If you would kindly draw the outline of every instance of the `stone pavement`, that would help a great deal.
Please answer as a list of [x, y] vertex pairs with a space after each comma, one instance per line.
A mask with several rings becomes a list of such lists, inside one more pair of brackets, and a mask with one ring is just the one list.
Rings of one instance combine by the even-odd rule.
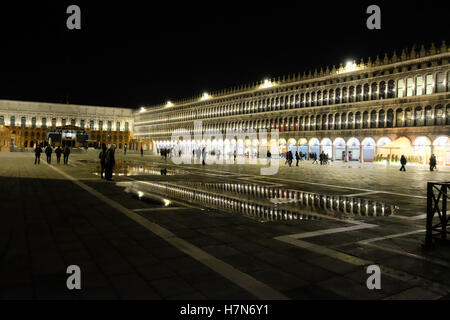
[[[245, 274], [289, 299], [433, 299], [448, 298], [450, 285], [448, 250], [422, 251], [424, 219], [405, 219], [424, 213], [426, 180], [449, 180], [445, 170], [431, 173], [421, 168], [407, 168], [406, 175], [395, 168], [382, 168], [367, 164], [352, 166], [336, 164], [324, 167], [303, 163], [299, 169], [282, 166], [277, 176], [259, 177], [257, 165], [200, 166], [196, 165], [175, 166], [154, 156], [117, 155], [117, 159], [136, 165], [147, 164], [180, 172], [174, 176], [147, 174], [128, 176], [115, 176], [116, 182], [133, 183], [137, 181], [183, 183], [187, 181], [212, 182], [256, 183], [262, 181], [281, 184], [286, 187], [319, 192], [346, 194], [369, 193], [361, 196], [391, 201], [400, 207], [400, 217], [356, 217], [352, 219], [326, 219], [265, 222], [199, 205], [195, 206], [180, 202], [164, 208], [156, 201], [146, 201], [126, 192], [118, 183], [101, 181], [95, 174], [97, 154], [72, 154], [68, 166], [52, 164], [64, 173], [149, 221], [173, 233], [176, 237], [216, 258], [218, 262], [234, 267], [235, 281], [218, 273], [218, 268], [211, 267], [160, 237], [116, 208], [105, 203], [57, 171], [44, 164], [35, 167], [31, 153], [0, 153], [0, 299], [257, 299], [240, 281]], [[355, 263], [357, 259], [377, 263], [382, 269], [382, 290], [368, 290], [366, 286], [366, 266]], [[82, 289], [69, 291], [66, 286], [66, 267], [77, 264], [82, 269]], [[318, 232], [316, 236], [303, 239], [314, 248], [300, 247], [274, 238], [306, 232]], [[323, 230], [352, 226], [354, 222], [377, 225], [372, 228], [327, 234]], [[369, 245], [360, 242], [385, 236]], [[402, 232], [404, 236], [388, 237]], [[354, 190], [367, 188], [370, 192]]]

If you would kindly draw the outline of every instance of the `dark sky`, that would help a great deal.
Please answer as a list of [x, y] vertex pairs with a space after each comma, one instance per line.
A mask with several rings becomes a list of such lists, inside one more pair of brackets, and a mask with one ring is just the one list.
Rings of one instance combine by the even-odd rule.
[[[269, 2], [223, 1], [196, 2], [154, 1], [135, 2], [130, 0], [118, 2], [82, 1], [48, 3], [33, 0], [33, 5], [18, 1], [13, 5], [0, 4], [0, 99], [10, 99], [100, 105], [122, 106], [133, 108], [160, 103], [219, 89], [261, 80], [266, 77], [275, 77], [343, 63], [347, 60], [365, 58], [397, 49], [397, 53], [415, 43], [428, 45], [433, 41], [440, 45], [441, 40], [449, 40], [448, 12], [443, 1], [409, 2], [391, 1], [387, 2], [357, 1], [273, 1]], [[66, 29], [66, 7], [71, 4], [80, 5], [82, 14], [82, 28], [79, 32]], [[366, 9], [372, 3], [381, 7], [381, 30], [367, 30], [366, 25]]]

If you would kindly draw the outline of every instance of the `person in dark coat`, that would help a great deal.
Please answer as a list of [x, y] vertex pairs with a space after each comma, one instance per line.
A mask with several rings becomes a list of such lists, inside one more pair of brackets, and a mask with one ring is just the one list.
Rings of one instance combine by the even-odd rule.
[[430, 158], [430, 171], [434, 171], [435, 168], [436, 170], [436, 166], [437, 160], [436, 162], [436, 157], [433, 153]]
[[124, 148], [124, 155], [126, 155], [127, 150], [127, 146], [125, 143]]
[[67, 165], [68, 165], [68, 160], [70, 153], [71, 152], [69, 147], [67, 146], [66, 145], [63, 152], [64, 156], [64, 164]]
[[400, 171], [406, 171], [405, 166], [407, 162], [406, 157], [403, 155], [402, 155], [400, 160], [401, 166]]
[[202, 165], [206, 165], [205, 164], [207, 154], [205, 146], [202, 150]]
[[104, 177], [103, 175], [105, 171], [106, 163], [107, 148], [105, 143], [102, 143], [102, 147], [101, 145], [102, 150], [99, 155], [100, 162], [101, 168], [101, 179], [105, 178]]
[[35, 153], [35, 165], [38, 164], [40, 164], [40, 158], [42, 151], [42, 150], [39, 144], [36, 144]]
[[296, 166], [298, 167], [299, 162], [300, 158], [300, 156], [297, 150], [295, 155], [296, 161]]
[[60, 164], [60, 161], [61, 155], [63, 151], [59, 146], [55, 149], [55, 153], [57, 158], [57, 164]]
[[48, 145], [45, 149], [45, 153], [47, 157], [47, 163], [50, 164], [51, 162], [51, 156], [53, 151], [50, 145]]
[[141, 154], [141, 157], [143, 157], [144, 153], [142, 145], [140, 150]]
[[112, 181], [113, 172], [115, 164], [115, 149], [114, 145], [111, 145], [109, 149], [108, 149], [106, 153], [105, 164], [105, 179], [109, 181]]

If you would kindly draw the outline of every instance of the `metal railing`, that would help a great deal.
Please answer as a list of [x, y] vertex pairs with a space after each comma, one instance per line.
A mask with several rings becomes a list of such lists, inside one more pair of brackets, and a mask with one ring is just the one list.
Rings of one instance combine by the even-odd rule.
[[[448, 240], [447, 235], [450, 231], [446, 229], [449, 224], [449, 216], [447, 216], [447, 201], [450, 196], [448, 192], [450, 189], [450, 182], [427, 182], [427, 209], [426, 232], [426, 238], [425, 245], [432, 245], [434, 240]], [[433, 220], [437, 214], [438, 223], [433, 224]]]

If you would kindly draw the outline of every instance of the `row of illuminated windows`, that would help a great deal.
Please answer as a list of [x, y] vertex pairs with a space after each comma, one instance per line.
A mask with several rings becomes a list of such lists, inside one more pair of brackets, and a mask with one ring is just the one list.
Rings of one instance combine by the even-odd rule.
[[376, 100], [412, 96], [416, 96], [450, 91], [450, 73], [440, 72], [434, 74], [420, 75], [397, 80], [391, 80], [338, 88], [326, 90], [320, 90], [277, 97], [270, 97], [260, 100], [241, 102], [229, 105], [216, 106], [208, 108], [203, 108], [199, 110], [192, 109], [187, 111], [178, 112], [167, 115], [162, 114], [155, 117], [151, 114], [140, 118], [147, 124], [171, 121], [182, 121], [254, 113], [288, 109], [348, 103], [363, 101]]
[[[104, 130], [104, 129], [109, 131], [113, 130], [112, 121], [106, 121], [105, 126], [103, 121], [98, 121], [98, 127], [95, 127], [95, 121], [90, 119], [89, 124], [89, 128], [95, 130]], [[66, 118], [62, 118], [59, 124], [56, 118], [51, 118], [51, 127], [61, 126], [65, 126], [70, 125], [75, 127], [77, 124], [76, 119], [70, 119], [70, 123]], [[26, 117], [22, 116], [20, 120], [20, 126], [31, 126], [33, 129], [38, 127], [36, 116], [31, 118], [31, 123], [27, 123]], [[10, 116], [9, 126], [16, 126], [16, 116]], [[41, 119], [40, 128], [47, 128], [47, 119], [45, 117]], [[86, 120], [81, 119], [78, 126], [84, 129], [86, 126]], [[120, 132], [121, 128], [121, 122], [116, 122], [115, 130]], [[5, 121], [4, 116], [0, 116], [0, 125], [5, 125]], [[129, 122], [125, 122], [124, 127], [124, 131], [129, 131]]]
[[[450, 125], [450, 104], [445, 107], [438, 105], [434, 107], [430, 106], [424, 107], [411, 107], [383, 110], [385, 109], [360, 112], [361, 111], [354, 112], [330, 114], [320, 114], [257, 120], [239, 121], [204, 125], [200, 128], [195, 128], [191, 125], [186, 127], [186, 130], [201, 133], [210, 130], [215, 130], [223, 132], [227, 130], [252, 130], [257, 131], [262, 129], [267, 130], [277, 129], [281, 131], [325, 130], [351, 129], [404, 127], [419, 126], [444, 125]], [[145, 132], [141, 132], [152, 135], [171, 135], [177, 128], [170, 129], [152, 130]]]

